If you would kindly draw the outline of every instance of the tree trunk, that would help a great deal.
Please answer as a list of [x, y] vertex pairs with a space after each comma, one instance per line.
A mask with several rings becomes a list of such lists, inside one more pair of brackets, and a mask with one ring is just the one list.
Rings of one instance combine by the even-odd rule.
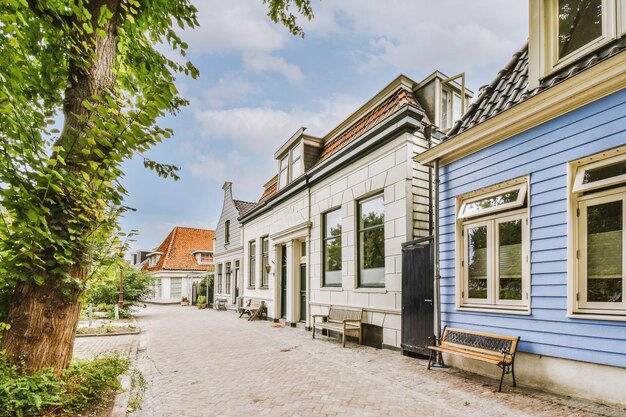
[[8, 322], [11, 326], [10, 330], [3, 336], [2, 344], [9, 359], [16, 364], [24, 363], [24, 368], [29, 372], [52, 367], [61, 370], [66, 368], [71, 360], [77, 324], [80, 312], [80, 304], [77, 300], [77, 294], [64, 295], [59, 287], [45, 284], [41, 286], [31, 283], [20, 285], [15, 293], [14, 300], [10, 305], [8, 313]]
[[[8, 323], [12, 326], [3, 337], [2, 346], [13, 363], [18, 364], [22, 361], [27, 372], [53, 367], [59, 371], [67, 368], [71, 359], [76, 329], [80, 311], [79, 297], [81, 293], [78, 285], [62, 281], [64, 276], [50, 276], [42, 286], [29, 282], [19, 285], [9, 305]], [[90, 112], [83, 106], [83, 102], [97, 95], [104, 97], [115, 88], [114, 68], [116, 60], [117, 28], [119, 0], [93, 0], [84, 3], [92, 17], [92, 23], [95, 28], [103, 5], [107, 7], [114, 15], [100, 27], [104, 34], [82, 32], [70, 33], [73, 45], [89, 45], [91, 49], [83, 51], [83, 59], [71, 60], [68, 64], [68, 82], [63, 103], [64, 129], [55, 144], [68, 153], [65, 157], [68, 170], [78, 172], [84, 169], [87, 158], [81, 152], [81, 148], [88, 145], [76, 145], [76, 135], [82, 136], [89, 125]], [[84, 211], [80, 201], [75, 202], [62, 193], [58, 197], [64, 201], [65, 212], [59, 213], [52, 209], [47, 220], [49, 224], [76, 218]], [[75, 265], [68, 272], [75, 282], [84, 283], [89, 271], [84, 267], [91, 256], [90, 249], [86, 243], [84, 253], [76, 255]], [[85, 237], [91, 233], [91, 229], [85, 228]], [[49, 253], [54, 264], [54, 250]]]

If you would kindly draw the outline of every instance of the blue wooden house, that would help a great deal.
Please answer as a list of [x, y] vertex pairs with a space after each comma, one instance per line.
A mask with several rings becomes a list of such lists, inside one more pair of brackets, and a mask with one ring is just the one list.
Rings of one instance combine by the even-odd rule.
[[[577, 396], [620, 404], [626, 403], [626, 221], [626, 0], [530, 0], [530, 40], [510, 61], [448, 132], [441, 143], [416, 157], [419, 162], [438, 168], [439, 181], [439, 245], [442, 324], [478, 331], [521, 337], [516, 369], [519, 383]], [[490, 373], [490, 369], [468, 360], [449, 358], [447, 362], [473, 371]]]

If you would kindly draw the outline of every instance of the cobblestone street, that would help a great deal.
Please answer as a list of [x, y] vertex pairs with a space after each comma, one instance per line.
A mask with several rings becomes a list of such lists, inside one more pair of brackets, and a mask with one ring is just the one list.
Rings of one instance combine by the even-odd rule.
[[133, 413], [131, 417], [252, 416], [264, 415], [275, 416], [417, 416], [619, 416], [625, 411], [582, 401], [541, 393], [533, 390], [505, 388], [503, 393], [497, 394], [496, 382], [452, 369], [426, 371], [426, 361], [404, 357], [396, 352], [382, 351], [350, 344], [344, 350], [338, 341], [324, 337], [312, 341], [311, 333], [298, 329], [274, 327], [267, 321], [249, 322], [233, 313], [201, 310], [192, 307], [168, 306], [150, 306], [139, 313], [139, 324], [144, 330], [139, 350], [137, 367], [143, 371], [148, 383], [142, 410]]

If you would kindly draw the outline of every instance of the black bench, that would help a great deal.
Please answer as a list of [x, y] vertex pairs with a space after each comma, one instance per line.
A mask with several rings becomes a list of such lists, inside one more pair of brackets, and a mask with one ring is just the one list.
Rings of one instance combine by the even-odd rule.
[[478, 360], [496, 365], [502, 370], [498, 392], [501, 392], [503, 379], [506, 374], [512, 374], [513, 386], [516, 386], [514, 371], [514, 361], [516, 351], [520, 338], [472, 331], [456, 328], [452, 328], [445, 326], [440, 341], [435, 340], [434, 344], [426, 347], [430, 350], [428, 366], [429, 370], [438, 357], [443, 352]]

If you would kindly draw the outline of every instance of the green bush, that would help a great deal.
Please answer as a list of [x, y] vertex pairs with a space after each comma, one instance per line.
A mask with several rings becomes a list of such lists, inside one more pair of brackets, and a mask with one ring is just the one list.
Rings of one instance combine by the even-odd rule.
[[[129, 309], [135, 306], [143, 305], [143, 301], [152, 295], [152, 289], [154, 278], [148, 272], [137, 269], [133, 267], [126, 267], [123, 271], [124, 308]], [[86, 302], [90, 302], [97, 306], [98, 311], [110, 311], [109, 308], [101, 309], [103, 305], [111, 306], [118, 303], [119, 297], [119, 270], [115, 271], [113, 270], [102, 280], [89, 289]]]
[[109, 310], [109, 306], [105, 303], [101, 303], [97, 304], [95, 311], [102, 312], [106, 312]]
[[75, 413], [100, 400], [120, 389], [118, 376], [129, 371], [129, 361], [113, 356], [104, 356], [96, 358], [91, 361], [73, 361], [68, 369], [59, 376], [52, 369], [38, 372], [31, 375], [21, 373], [18, 367], [10, 363], [6, 356], [0, 353], [0, 417], [63, 416]]
[[202, 295], [201, 295], [197, 297], [197, 304], [206, 304], [207, 299], [206, 296]]

